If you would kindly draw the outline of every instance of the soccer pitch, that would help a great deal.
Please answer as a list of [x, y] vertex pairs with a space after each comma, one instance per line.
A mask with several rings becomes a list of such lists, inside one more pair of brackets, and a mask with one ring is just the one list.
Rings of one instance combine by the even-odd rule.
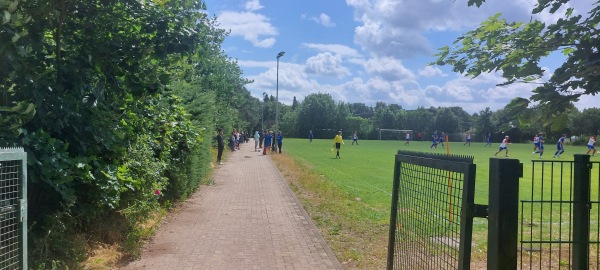
[[[379, 223], [388, 223], [391, 203], [394, 157], [398, 150], [404, 150], [445, 154], [447, 150], [439, 145], [437, 149], [430, 149], [431, 141], [412, 141], [406, 146], [404, 141], [379, 141], [375, 140], [359, 141], [359, 145], [352, 145], [352, 140], [346, 140], [340, 151], [341, 159], [336, 159], [332, 151], [333, 145], [332, 140], [315, 140], [311, 143], [306, 139], [284, 139], [283, 151], [304, 165], [333, 183], [352, 198], [357, 198], [371, 209], [373, 213], [365, 213], [365, 217]], [[471, 143], [471, 146], [465, 146], [463, 142], [449, 142], [450, 154], [473, 156], [477, 167], [475, 203], [488, 205], [489, 158], [494, 158], [494, 153], [498, 150], [499, 142], [492, 143], [492, 147], [484, 147], [485, 143]], [[509, 158], [518, 159], [523, 165], [523, 177], [520, 181], [524, 188], [531, 183], [532, 160], [539, 160], [539, 154], [532, 155], [533, 144], [510, 144], [509, 149]], [[588, 149], [584, 146], [575, 146], [565, 145], [565, 151], [558, 160], [573, 160], [573, 154], [584, 154]], [[545, 145], [545, 152], [543, 156], [544, 160], [552, 160], [556, 147], [554, 143]], [[487, 219], [474, 219], [475, 231], [482, 230], [487, 227]], [[592, 198], [597, 198], [598, 184], [593, 180], [592, 187]], [[596, 179], [598, 173], [596, 168], [592, 173], [592, 179]], [[505, 158], [503, 151], [498, 154], [498, 158]], [[598, 161], [598, 157], [592, 157], [591, 161]]]

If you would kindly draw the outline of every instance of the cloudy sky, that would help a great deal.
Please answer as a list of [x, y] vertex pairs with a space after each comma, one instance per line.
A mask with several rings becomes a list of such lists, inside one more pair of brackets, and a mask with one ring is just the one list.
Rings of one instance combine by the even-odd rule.
[[[491, 15], [501, 12], [503, 18], [509, 21], [529, 21], [532, 17], [547, 22], [558, 19], [557, 15], [545, 14], [533, 16], [530, 13], [537, 0], [490, 0], [479, 8], [466, 6], [468, 0], [244, 0], [205, 0], [208, 14], [216, 16], [221, 28], [231, 31], [222, 47], [228, 56], [237, 59], [245, 77], [255, 82], [246, 86], [254, 96], [260, 97], [263, 92], [276, 96], [277, 70], [276, 56], [281, 50], [286, 52], [279, 62], [279, 101], [290, 105], [294, 96], [300, 101], [312, 93], [329, 93], [335, 100], [353, 103], [360, 102], [372, 105], [379, 101], [398, 104], [407, 109], [434, 106], [462, 106], [467, 112], [474, 113], [489, 107], [493, 110], [501, 109], [514, 97], [529, 97], [534, 86], [521, 84], [499, 87], [495, 85], [503, 81], [498, 74], [484, 74], [474, 79], [452, 72], [449, 66], [428, 66], [435, 59], [434, 55], [440, 47], [451, 44], [461, 34], [473, 29]], [[583, 108], [600, 106], [600, 96], [586, 96], [577, 103], [578, 107]], [[592, 0], [577, 0], [569, 4], [578, 13], [585, 14], [591, 7]], [[541, 64], [551, 73], [563, 59], [552, 57]]]

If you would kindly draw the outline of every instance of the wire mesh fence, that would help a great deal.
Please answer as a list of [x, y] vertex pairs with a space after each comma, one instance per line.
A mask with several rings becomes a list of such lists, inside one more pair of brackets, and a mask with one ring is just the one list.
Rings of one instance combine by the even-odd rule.
[[[600, 207], [599, 203], [600, 185], [599, 162], [580, 164], [574, 161], [533, 161], [531, 178], [523, 181], [521, 185], [520, 228], [520, 253], [519, 257], [520, 269], [599, 269], [599, 260], [600, 226], [598, 222], [600, 215]], [[589, 172], [582, 177], [578, 173], [577, 166], [581, 166]]]
[[26, 228], [25, 221], [26, 212], [22, 211], [26, 208], [24, 179], [26, 179], [25, 158], [25, 154], [22, 149], [0, 149], [0, 269], [4, 270], [15, 269], [27, 269], [26, 248]]
[[461, 217], [461, 213], [464, 203], [472, 203], [472, 196], [466, 196], [471, 199], [464, 200], [465, 191], [472, 191], [469, 176], [474, 175], [474, 166], [470, 157], [445, 156], [406, 152], [400, 152], [396, 157], [396, 171], [394, 179], [394, 195], [392, 209], [393, 220], [390, 229], [390, 241], [393, 245], [388, 252], [394, 252], [388, 255], [388, 269], [467, 269], [470, 257], [461, 257], [460, 253], [470, 255], [471, 232], [461, 234], [461, 222], [464, 227], [472, 230], [472, 217]]

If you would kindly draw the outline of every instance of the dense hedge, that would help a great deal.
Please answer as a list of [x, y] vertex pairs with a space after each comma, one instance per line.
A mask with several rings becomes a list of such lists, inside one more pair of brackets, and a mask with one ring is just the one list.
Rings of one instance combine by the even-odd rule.
[[216, 27], [215, 19], [201, 12], [206, 9], [202, 1], [72, 0], [47, 1], [43, 0], [14, 1], [0, 0], [0, 125], [0, 146], [23, 146], [28, 154], [28, 181], [30, 265], [36, 267], [54, 261], [64, 261], [73, 268], [87, 256], [86, 249], [90, 242], [121, 243], [125, 252], [134, 253], [143, 233], [138, 228], [154, 211], [191, 195], [209, 171], [211, 158], [210, 150], [216, 126], [230, 129], [235, 126], [257, 124], [256, 117], [247, 119], [240, 115], [240, 99], [246, 106], [256, 108], [259, 100], [250, 98], [237, 63], [224, 54], [220, 47], [227, 33]]

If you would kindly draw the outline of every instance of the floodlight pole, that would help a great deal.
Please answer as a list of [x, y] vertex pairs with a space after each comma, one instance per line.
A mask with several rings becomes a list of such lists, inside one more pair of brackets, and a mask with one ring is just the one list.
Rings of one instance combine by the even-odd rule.
[[[277, 61], [276, 83], [276, 110], [275, 129], [274, 136], [277, 136], [279, 130], [278, 129], [278, 110], [279, 112], [278, 105], [278, 76], [279, 64], [279, 60], [285, 53], [286, 52], [282, 51], [278, 53], [276, 57]], [[274, 144], [275, 148], [277, 147], [276, 144]]]

